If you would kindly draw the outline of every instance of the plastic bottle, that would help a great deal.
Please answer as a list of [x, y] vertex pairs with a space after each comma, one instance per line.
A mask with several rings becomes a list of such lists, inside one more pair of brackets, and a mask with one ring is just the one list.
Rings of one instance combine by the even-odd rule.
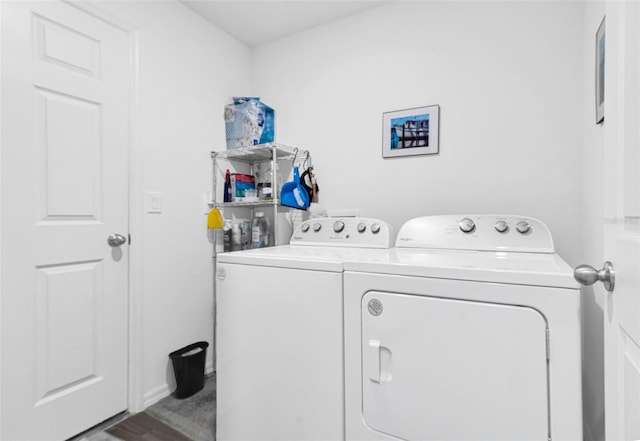
[[258, 248], [267, 247], [269, 244], [269, 231], [270, 227], [268, 219], [265, 217], [263, 212], [256, 212], [253, 220], [252, 227], [252, 248]]
[[237, 251], [242, 249], [242, 234], [241, 230], [240, 225], [237, 221], [233, 223], [232, 232], [232, 251]]
[[238, 219], [240, 227], [242, 237], [241, 244], [241, 250], [251, 249], [252, 234], [251, 229], [251, 223], [249, 219]]
[[223, 240], [223, 251], [226, 252], [232, 251], [232, 224], [231, 220], [225, 220], [223, 229], [223, 233], [224, 237]]
[[224, 252], [224, 231], [222, 228], [218, 229], [213, 230], [215, 235], [215, 246], [216, 254]]
[[262, 170], [257, 173], [257, 183], [258, 197], [263, 200], [266, 199], [271, 199], [271, 184], [269, 176], [269, 171], [267, 168], [266, 170]]
[[231, 194], [231, 179], [230, 170], [228, 169], [227, 168], [225, 176], [224, 191], [224, 202], [230, 202], [232, 201]]

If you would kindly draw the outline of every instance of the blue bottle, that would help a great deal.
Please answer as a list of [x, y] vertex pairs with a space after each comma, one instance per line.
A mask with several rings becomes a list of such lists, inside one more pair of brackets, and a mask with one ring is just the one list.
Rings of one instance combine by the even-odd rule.
[[231, 180], [230, 171], [227, 169], [226, 171], [224, 187], [224, 202], [230, 202], [232, 201], [231, 194]]

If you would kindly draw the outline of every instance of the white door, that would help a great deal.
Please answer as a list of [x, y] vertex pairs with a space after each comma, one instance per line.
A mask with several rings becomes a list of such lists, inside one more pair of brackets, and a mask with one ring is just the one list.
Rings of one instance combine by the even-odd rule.
[[609, 197], [605, 204], [604, 244], [605, 258], [613, 263], [615, 270], [615, 290], [606, 295], [605, 308], [605, 392], [606, 440], [640, 440], [640, 146], [640, 2], [607, 2], [605, 113], [605, 152], [608, 159], [605, 163], [605, 194]]
[[53, 2], [2, 1], [2, 54], [1, 273], [1, 440], [55, 440], [67, 438], [127, 409], [128, 245], [109, 246], [107, 236], [116, 233], [128, 236], [128, 174], [130, 46], [128, 33], [68, 3]]

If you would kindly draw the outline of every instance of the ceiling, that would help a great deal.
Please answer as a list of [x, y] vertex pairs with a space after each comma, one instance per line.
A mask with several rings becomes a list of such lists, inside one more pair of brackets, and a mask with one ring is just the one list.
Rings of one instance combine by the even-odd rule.
[[352, 15], [386, 2], [387, 1], [342, 0], [193, 0], [180, 0], [181, 3], [248, 46], [252, 47], [275, 40], [282, 37]]

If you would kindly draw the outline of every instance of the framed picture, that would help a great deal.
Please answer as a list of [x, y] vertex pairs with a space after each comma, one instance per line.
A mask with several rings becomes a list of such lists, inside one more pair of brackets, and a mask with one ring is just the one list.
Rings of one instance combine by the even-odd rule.
[[596, 33], [596, 51], [595, 82], [596, 114], [596, 124], [600, 124], [604, 119], [605, 80], [605, 17], [602, 21]]
[[383, 113], [383, 158], [407, 156], [439, 154], [439, 105], [429, 106], [395, 111]]

